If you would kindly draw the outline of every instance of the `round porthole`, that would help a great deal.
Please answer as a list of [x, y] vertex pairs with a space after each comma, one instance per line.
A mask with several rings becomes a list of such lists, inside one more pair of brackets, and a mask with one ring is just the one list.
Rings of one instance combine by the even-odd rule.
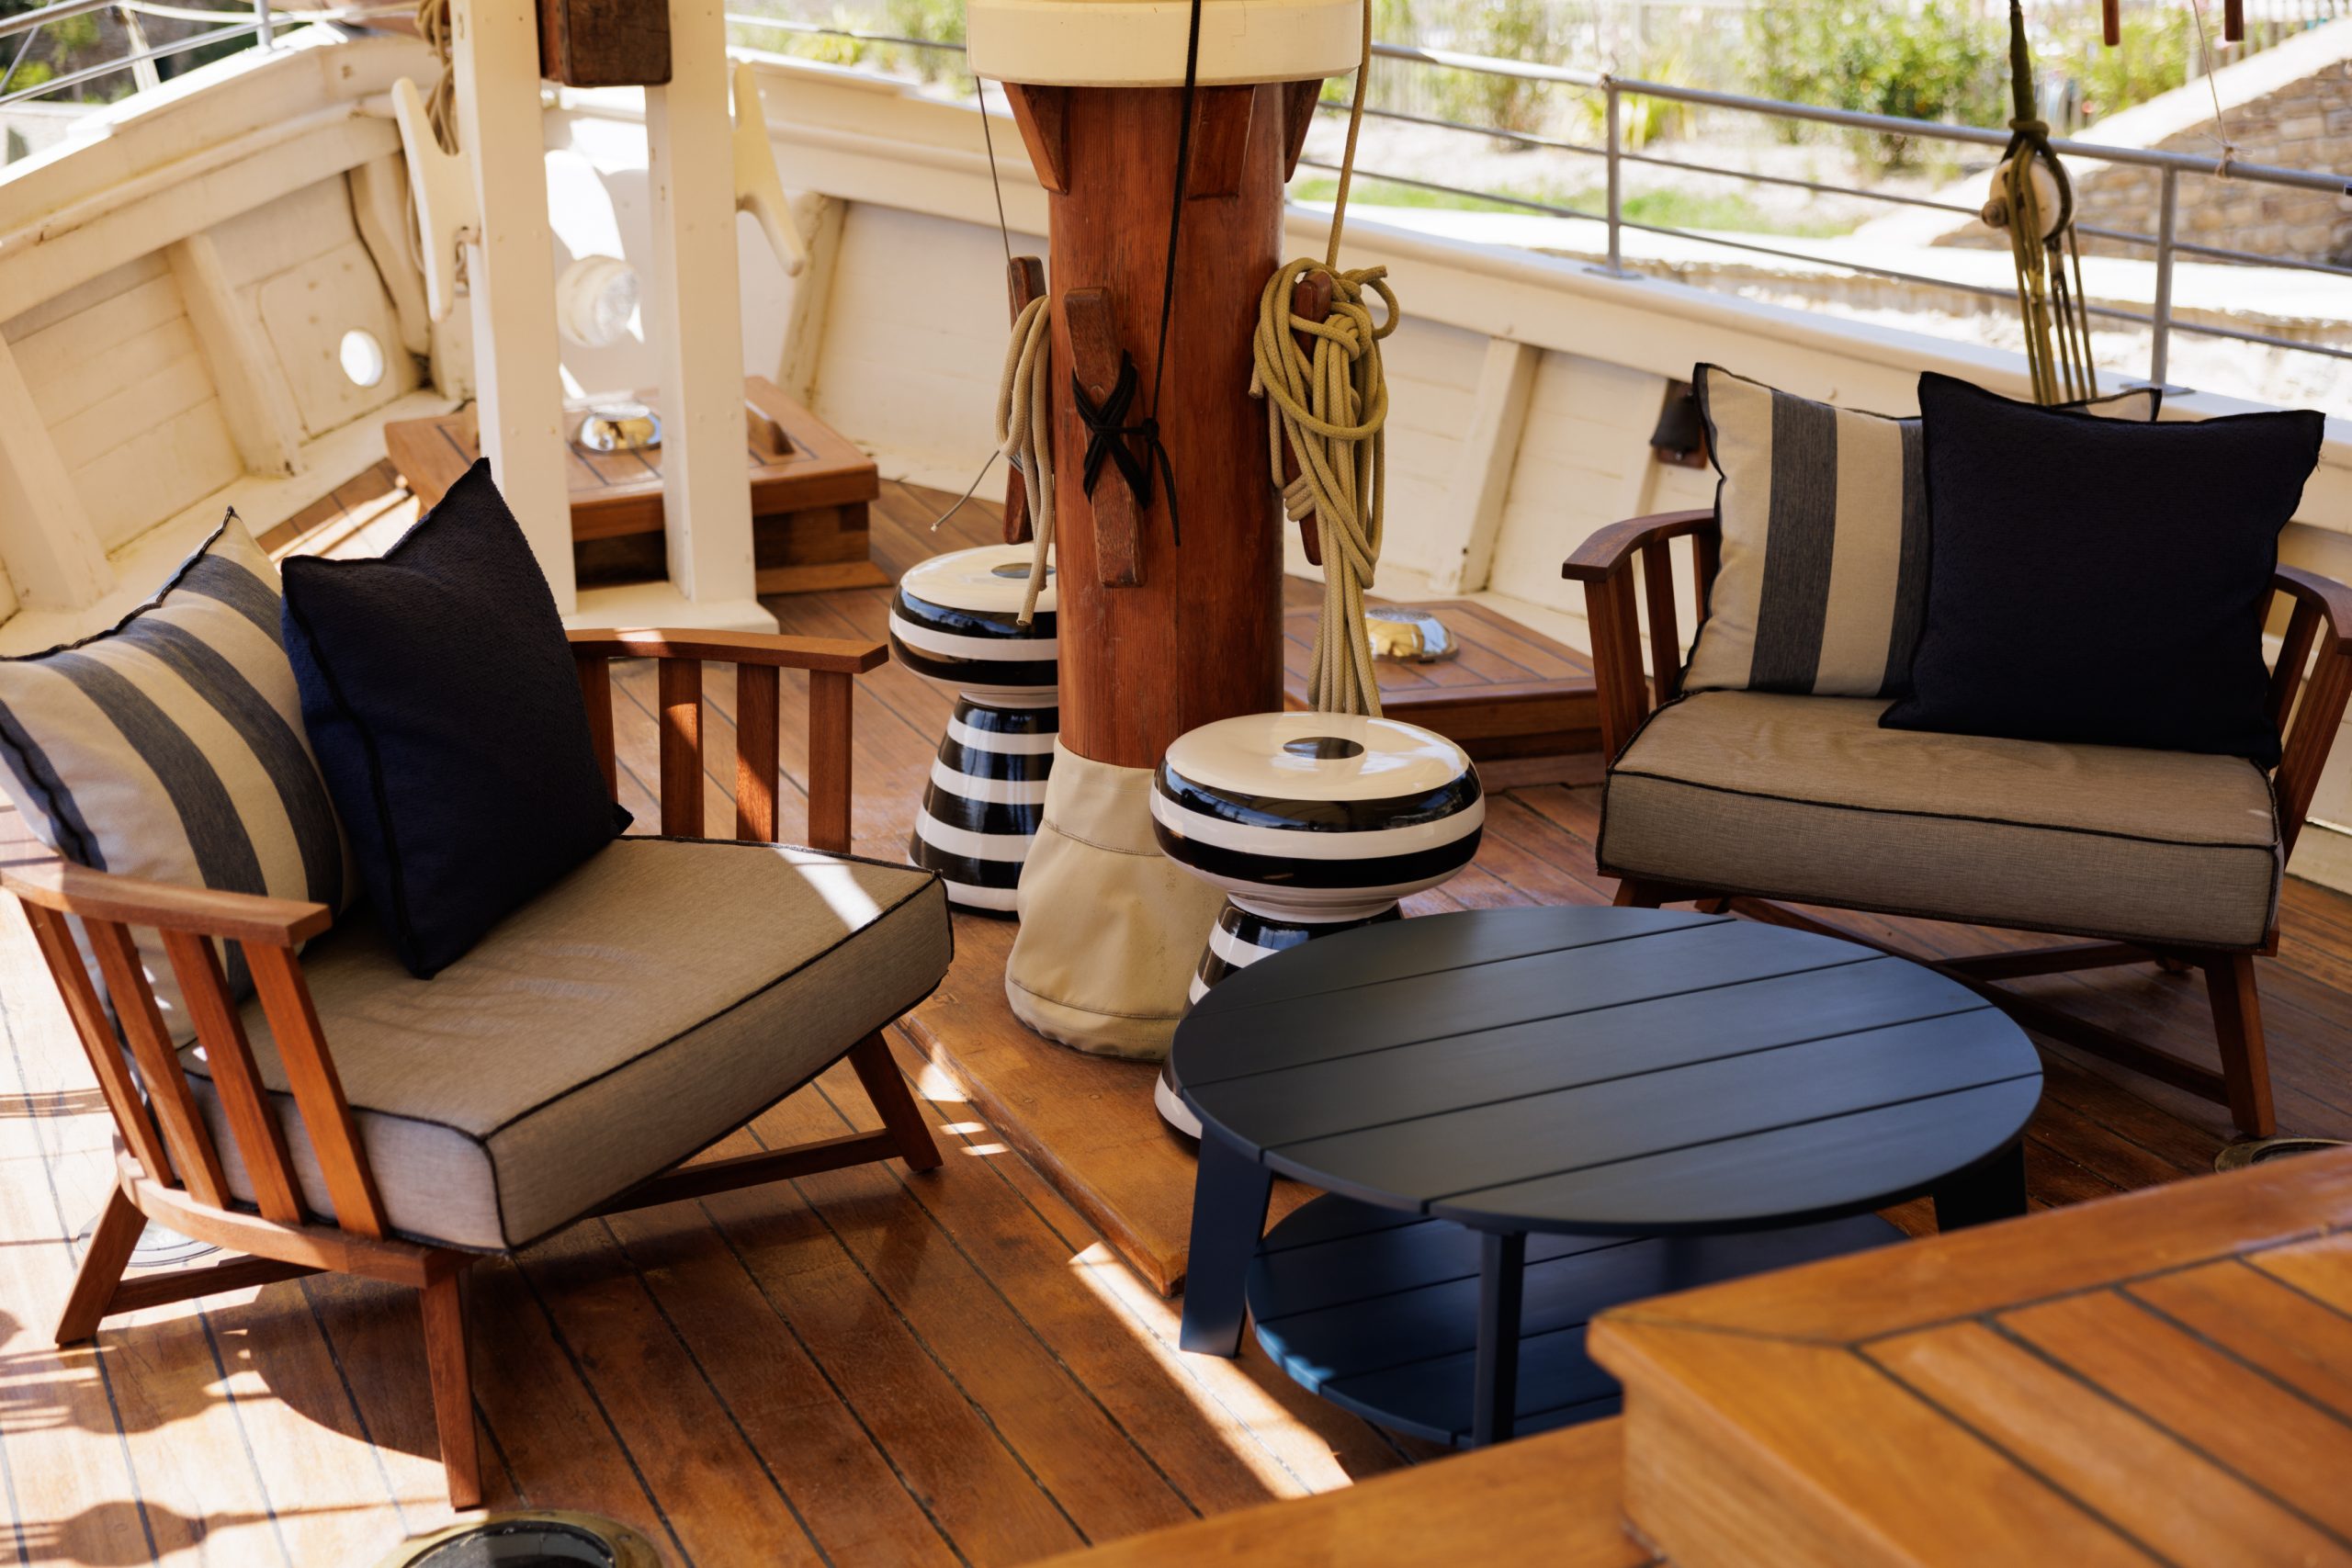
[[661, 1568], [661, 1559], [645, 1538], [623, 1524], [589, 1515], [562, 1511], [495, 1514], [405, 1542], [379, 1568]]
[[388, 367], [383, 345], [371, 333], [354, 328], [344, 334], [339, 344], [338, 360], [344, 374], [356, 387], [373, 388], [382, 380]]

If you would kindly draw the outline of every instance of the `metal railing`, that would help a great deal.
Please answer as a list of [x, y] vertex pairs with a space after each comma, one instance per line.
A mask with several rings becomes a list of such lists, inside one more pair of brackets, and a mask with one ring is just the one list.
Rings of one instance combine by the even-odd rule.
[[[1604, 138], [1597, 144], [1367, 106], [1365, 115], [1601, 160], [1605, 183], [1599, 210], [1381, 171], [1358, 164], [1356, 178], [1605, 226], [1605, 268], [1626, 276], [1623, 237], [1626, 231], [1669, 237], [1734, 252], [1799, 262], [1982, 299], [2012, 300], [2012, 290], [1770, 243], [1763, 238], [1636, 220], [1626, 213], [1623, 171], [1631, 164], [1975, 217], [1973, 207], [1897, 192], [1728, 167], [1628, 148], [1623, 130], [1623, 100], [1645, 96], [1711, 110], [1986, 150], [1996, 156], [2008, 143], [2008, 131], [1794, 103], [1621, 76], [1611, 73], [1376, 42], [1374, 57], [1428, 67], [1515, 78], [1601, 96]], [[2093, 316], [2148, 329], [2147, 380], [2165, 386], [2176, 332], [2352, 361], [2352, 348], [2178, 317], [2175, 305], [2175, 265], [2179, 256], [2352, 278], [2352, 266], [2195, 243], [2179, 235], [2182, 178], [2217, 179], [2352, 197], [2352, 178], [2344, 174], [2277, 167], [2157, 149], [2125, 148], [2060, 139], [2052, 146], [2067, 159], [2154, 170], [2159, 188], [2153, 232], [2082, 224], [2082, 235], [2151, 252], [2154, 279], [2150, 310], [2092, 304]], [[727, 21], [745, 27], [961, 54], [961, 44], [729, 12]], [[1336, 172], [1335, 164], [1302, 158], [1301, 166]], [[1345, 104], [1326, 100], [1319, 108], [1344, 114]]]
[[[209, 9], [143, 0], [52, 0], [51, 4], [0, 19], [0, 48], [6, 48], [6, 64], [0, 67], [0, 106], [64, 91], [126, 70], [132, 73], [136, 87], [142, 90], [158, 84], [157, 62], [224, 42], [251, 37], [261, 50], [270, 49], [284, 15], [274, 11], [270, 0], [252, 0], [232, 9]], [[123, 51], [81, 68], [9, 90], [42, 30], [51, 25], [104, 11], [119, 17], [126, 46]], [[144, 19], [208, 24], [201, 32], [152, 45], [145, 42]], [[17, 39], [11, 49], [5, 40]]]

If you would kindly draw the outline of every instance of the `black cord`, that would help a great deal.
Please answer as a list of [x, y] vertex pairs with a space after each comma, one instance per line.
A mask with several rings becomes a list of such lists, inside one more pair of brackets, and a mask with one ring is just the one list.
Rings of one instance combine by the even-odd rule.
[[1009, 272], [1013, 259], [1010, 245], [1009, 232], [996, 157], [993, 151], [992, 135], [985, 96], [985, 83], [976, 78], [976, 89], [1001, 236]]
[[[1137, 377], [1131, 355], [1123, 350], [1117, 383], [1100, 405], [1092, 400], [1074, 370], [1070, 378], [1075, 405], [1089, 437], [1082, 467], [1083, 491], [1090, 500], [1106, 463], [1115, 468], [1141, 507], [1149, 507], [1155, 468], [1166, 491], [1173, 543], [1181, 547], [1181, 524], [1172, 464], [1161, 436], [1157, 414], [1165, 364], [1188, 180], [1191, 136], [1196, 104], [1198, 58], [1203, 0], [1191, 0], [1185, 73], [1181, 106], [1178, 153], [1149, 405], [1143, 418], [1132, 424], [1124, 423], [1134, 400]], [[1141, 441], [1148, 464], [1126, 443], [1130, 436]]]

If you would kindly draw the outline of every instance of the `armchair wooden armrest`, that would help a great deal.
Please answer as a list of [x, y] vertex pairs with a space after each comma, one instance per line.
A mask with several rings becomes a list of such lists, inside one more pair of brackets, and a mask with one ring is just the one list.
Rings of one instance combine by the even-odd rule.
[[[1682, 660], [1669, 544], [1678, 537], [1690, 539], [1698, 599], [1702, 611], [1719, 563], [1720, 534], [1713, 510], [1688, 510], [1634, 518], [1606, 526], [1589, 536], [1563, 564], [1563, 578], [1584, 583], [1604, 761], [1612, 763], [1650, 711], [1678, 694]], [[1645, 673], [1642, 642], [1643, 608], [1647, 610], [1651, 670]], [[1641, 601], [1637, 603], [1633, 567], [1637, 558], [1641, 567]]]
[[657, 660], [661, 825], [665, 836], [703, 836], [702, 662], [731, 663], [737, 667], [736, 838], [779, 842], [777, 796], [782, 693], [780, 671], [806, 671], [808, 689], [808, 843], [838, 853], [851, 849], [852, 679], [888, 661], [888, 646], [878, 641], [732, 632], [643, 628], [575, 630], [569, 635], [598, 758], [609, 788], [618, 795], [609, 662], [615, 659], [646, 658]]
[[316, 903], [154, 882], [102, 873], [62, 860], [22, 864], [0, 869], [0, 886], [32, 906], [93, 919], [243, 942], [291, 947], [323, 932], [332, 922], [332, 910]]
[[2271, 674], [2267, 710], [2282, 735], [2282, 758], [2273, 778], [2283, 852], [2292, 852], [2352, 694], [2352, 588], [2319, 574], [2293, 567], [2279, 566], [2273, 576], [2273, 592], [2287, 597], [2293, 606]]
[[1711, 531], [1715, 516], [1710, 508], [1652, 514], [1611, 524], [1589, 536], [1563, 564], [1563, 578], [1589, 584], [1603, 581], [1626, 566], [1639, 550], [1663, 544], [1675, 537]]
[[733, 663], [854, 675], [871, 671], [888, 660], [888, 644], [868, 639], [801, 637], [770, 634], [652, 628], [597, 629], [572, 630], [567, 634], [575, 657], [648, 658]]

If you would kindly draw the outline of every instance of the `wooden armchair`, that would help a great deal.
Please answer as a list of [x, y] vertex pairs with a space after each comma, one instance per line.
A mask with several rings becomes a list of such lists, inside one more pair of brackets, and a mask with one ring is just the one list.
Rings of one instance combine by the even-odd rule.
[[[117, 1125], [119, 1178], [58, 1322], [60, 1345], [87, 1338], [111, 1314], [318, 1271], [349, 1272], [418, 1291], [441, 1448], [453, 1506], [473, 1506], [481, 1497], [460, 1280], [472, 1256], [510, 1247], [453, 1244], [393, 1222], [404, 1196], [387, 1174], [368, 1108], [345, 1094], [354, 1063], [333, 1044], [328, 990], [295, 949], [329, 930], [331, 911], [320, 905], [141, 882], [52, 862], [7, 869], [0, 882], [21, 900]], [[850, 849], [852, 677], [884, 661], [884, 645], [858, 641], [683, 632], [575, 632], [571, 638], [607, 781], [616, 779], [610, 661], [620, 657], [659, 660], [662, 829], [665, 835], [699, 838], [703, 816], [702, 660], [738, 667], [737, 836], [763, 843], [776, 840], [781, 670], [809, 674], [809, 840], [820, 851]], [[881, 1037], [888, 1015], [858, 1033], [814, 1042], [790, 1070], [800, 1083], [846, 1055], [880, 1114], [884, 1128], [786, 1149], [686, 1164], [683, 1148], [616, 1190], [575, 1195], [558, 1223], [897, 1156], [918, 1171], [940, 1163], [929, 1131]], [[927, 992], [945, 966], [945, 902], [919, 872], [801, 856], [791, 864], [907, 883], [901, 942], [920, 948], [899, 1011]], [[166, 1030], [131, 936], [135, 927], [160, 931], [204, 1055], [200, 1074]], [[208, 1265], [123, 1277], [146, 1219], [239, 1255]], [[220, 947], [240, 943], [257, 988], [257, 1008], [240, 1009], [225, 986]], [[77, 950], [67, 916], [80, 919], [120, 1020], [121, 1042]], [[747, 1086], [735, 1119], [700, 1142], [715, 1143], [796, 1084]], [[589, 865], [635, 844], [644, 855], [677, 850], [659, 840], [622, 840]], [[398, 980], [413, 988], [448, 986], [465, 961], [431, 981]], [[540, 1055], [560, 1056], [569, 1042], [548, 1037]], [[432, 1222], [430, 1192], [407, 1206]], [[832, 946], [855, 947], [864, 927]]]
[[[2086, 939], [2050, 946], [1945, 959], [1933, 965], [1976, 988], [2025, 1025], [2227, 1106], [2241, 1134], [2267, 1137], [2275, 1128], [2253, 957], [2277, 952], [2277, 879], [2298, 837], [2352, 690], [2352, 589], [2315, 574], [2281, 566], [2272, 590], [2292, 604], [2268, 689], [2268, 710], [2284, 733], [2283, 759], [2267, 779], [2269, 823], [2256, 825], [2272, 868], [2267, 911], [2256, 902], [2253, 922], [2225, 942], [2210, 932], [2170, 941], [2166, 919], [2186, 930], [2188, 911], [2145, 897], [2135, 907], [2048, 921], [2024, 919], [1955, 876], [1906, 898], [1839, 897], [1857, 878], [1833, 868], [1764, 886], [1728, 869], [1685, 868], [1663, 876], [1651, 865], [1613, 863], [1608, 798], [1597, 856], [1602, 871], [1621, 877], [1617, 903], [1644, 906], [1689, 899], [1883, 947], [1884, 943], [1789, 908], [1787, 901], [2039, 931]], [[1671, 545], [1687, 538], [1702, 605], [1720, 562], [1720, 532], [1711, 511], [1688, 511], [1633, 519], [1596, 532], [1564, 565], [1564, 577], [1585, 584], [1610, 791], [1637, 772], [1626, 756], [1651, 718], [1683, 695]], [[1995, 984], [2002, 980], [2143, 962], [2204, 972], [2212, 1007], [2222, 1069], [2183, 1059]], [[2075, 749], [2130, 787], [2129, 767], [2173, 754]], [[1783, 717], [1812, 703], [1859, 705], [1854, 699], [1772, 698]], [[1804, 843], [1784, 846], [1776, 863], [1789, 864], [1809, 852]], [[2150, 784], [2145, 814], [2161, 814], [2163, 791]], [[2131, 835], [2115, 834], [2104, 852], [2111, 860]], [[2007, 742], [1972, 742], [1973, 758]], [[2235, 820], [2256, 816], [2240, 801]], [[1644, 611], [1647, 621], [1648, 664], [1645, 668]], [[2215, 761], [2178, 758], [2184, 767]], [[2043, 878], [2066, 874], [2042, 865]]]

